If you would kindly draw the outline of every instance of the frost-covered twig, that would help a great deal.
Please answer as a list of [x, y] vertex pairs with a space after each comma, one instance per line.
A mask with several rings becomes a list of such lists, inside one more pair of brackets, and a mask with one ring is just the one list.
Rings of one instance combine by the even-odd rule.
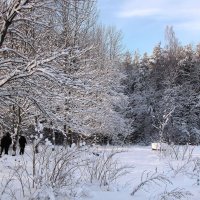
[[[5, 192], [6, 194], [6, 190], [9, 188], [9, 184], [11, 184], [13, 180], [14, 176], [14, 172], [13, 174], [12, 171], [10, 172], [8, 177], [3, 177], [2, 180], [1, 185], [0, 196], [0, 200], [4, 194]], [[6, 180], [5, 182], [4, 184], [4, 180]]]
[[161, 183], [168, 184], [172, 184], [170, 180], [164, 175], [162, 174], [158, 174], [157, 172], [151, 173], [153, 172], [148, 172], [144, 171], [141, 177], [141, 183], [135, 187], [131, 193], [132, 196], [138, 191], [147, 185], [151, 184], [155, 184], [160, 186]]
[[116, 151], [112, 150], [113, 151], [109, 152], [104, 151], [100, 153], [96, 154], [91, 158], [87, 161], [87, 165], [85, 165], [84, 174], [86, 171], [86, 179], [90, 178], [89, 179], [91, 183], [98, 181], [100, 186], [101, 187], [105, 186], [109, 187], [110, 184], [114, 181], [118, 179], [118, 178], [127, 174], [134, 168], [133, 166], [121, 165], [120, 164], [116, 158], [115, 159], [116, 154], [120, 153], [120, 151]]
[[165, 191], [159, 195], [158, 200], [175, 200], [180, 199], [178, 200], [183, 199], [189, 199], [187, 198], [192, 196], [191, 192], [188, 191], [184, 189], [176, 188], [170, 191]]
[[168, 150], [170, 157], [176, 160], [187, 160], [188, 162], [191, 161], [194, 149], [195, 149], [195, 146], [192, 146], [188, 144], [184, 145], [177, 145], [171, 144], [168, 146]]

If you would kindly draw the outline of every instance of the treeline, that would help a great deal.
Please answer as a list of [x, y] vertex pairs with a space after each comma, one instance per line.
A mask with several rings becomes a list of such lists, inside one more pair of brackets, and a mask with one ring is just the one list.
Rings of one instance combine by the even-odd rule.
[[166, 44], [162, 48], [160, 43], [154, 47], [152, 55], [148, 56], [146, 53], [141, 57], [138, 52], [135, 52], [133, 57], [128, 51], [125, 56], [124, 63], [128, 78], [124, 84], [127, 85], [126, 92], [130, 100], [129, 110], [126, 115], [127, 118], [132, 119], [132, 133], [127, 137], [127, 142], [143, 142], [148, 143], [152, 141], [163, 141], [171, 143], [186, 144], [184, 143], [198, 144], [200, 141], [200, 63], [200, 45], [194, 46], [190, 45], [182, 46], [176, 37], [172, 27], [167, 27], [165, 32]]

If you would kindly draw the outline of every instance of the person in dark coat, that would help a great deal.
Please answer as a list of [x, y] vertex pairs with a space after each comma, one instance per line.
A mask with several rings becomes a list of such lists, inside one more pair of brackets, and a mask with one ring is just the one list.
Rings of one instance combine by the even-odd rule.
[[5, 154], [8, 154], [9, 147], [12, 143], [12, 140], [9, 133], [8, 132], [2, 137], [1, 142], [1, 156], [4, 150], [5, 150]]
[[23, 155], [24, 153], [25, 146], [27, 142], [26, 143], [26, 138], [22, 135], [20, 135], [19, 141], [20, 151], [20, 155]]

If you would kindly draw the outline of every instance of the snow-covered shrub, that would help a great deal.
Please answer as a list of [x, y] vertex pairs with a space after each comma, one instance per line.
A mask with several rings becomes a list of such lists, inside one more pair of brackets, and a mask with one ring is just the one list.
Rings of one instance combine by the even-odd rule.
[[184, 189], [176, 188], [170, 191], [165, 191], [158, 196], [158, 200], [175, 200], [188, 199], [189, 197], [189, 200], [192, 195], [189, 191], [188, 191]]
[[13, 193], [9, 191], [12, 191], [11, 186], [13, 181], [14, 173], [15, 172], [11, 172], [9, 175], [9, 177], [5, 177], [7, 176], [1, 178], [0, 189], [0, 199], [2, 199], [6, 194], [7, 199], [8, 197], [12, 199], [13, 197]]
[[172, 144], [168, 145], [168, 146], [164, 155], [166, 156], [164, 157], [169, 157], [174, 160], [186, 160], [190, 161], [192, 159], [192, 155], [195, 148], [195, 146], [192, 146], [188, 144], [184, 145], [177, 145]]
[[168, 164], [167, 164], [171, 172], [172, 171], [173, 173], [174, 178], [176, 175], [180, 173], [184, 173], [185, 175], [189, 169], [193, 160], [193, 152], [195, 148], [195, 146], [188, 145], [178, 145], [170, 144], [166, 150], [162, 155], [163, 157], [164, 158], [168, 160]]
[[196, 180], [196, 185], [198, 185], [199, 187], [200, 183], [200, 159], [198, 158], [197, 158], [193, 160], [193, 167], [191, 175], [191, 179], [192, 178]]
[[171, 184], [172, 184], [170, 180], [163, 174], [160, 174], [155, 171], [156, 172], [148, 172], [144, 171], [141, 176], [141, 181], [138, 185], [134, 187], [131, 193], [132, 197], [137, 192], [143, 188], [149, 185], [154, 186], [152, 185], [156, 185], [160, 186], [162, 184], [166, 184], [164, 185]]
[[37, 157], [35, 169], [35, 173], [33, 179], [35, 183], [35, 187], [39, 187], [44, 185], [48, 185], [52, 188], [55, 193], [55, 194], [64, 188], [68, 190], [68, 192], [72, 191], [75, 186], [79, 181], [79, 177], [77, 173], [78, 170], [81, 164], [79, 161], [81, 151], [76, 148], [70, 148], [72, 149], [57, 147], [53, 152], [52, 149], [45, 146], [44, 146], [42, 150]]
[[132, 168], [133, 170], [133, 166], [121, 165], [120, 164], [115, 156], [117, 156], [115, 155], [121, 152], [119, 151], [113, 150], [110, 152], [104, 150], [100, 152], [91, 152], [91, 155], [88, 160], [87, 163], [84, 168], [85, 175], [86, 181], [88, 181], [91, 183], [95, 183], [99, 184], [100, 188], [105, 186], [109, 191], [109, 186], [120, 177], [125, 175], [130, 172]]
[[[163, 158], [165, 159], [166, 158], [171, 160], [182, 161], [189, 163], [192, 160], [193, 152], [195, 148], [196, 147], [188, 144], [184, 145], [176, 145], [172, 143], [170, 144], [164, 144], [163, 151], [159, 151], [159, 157], [163, 159]], [[152, 149], [156, 149], [157, 147], [158, 151], [160, 149], [159, 144], [160, 143], [152, 143]]]
[[181, 161], [169, 161], [168, 164], [169, 170], [173, 173], [173, 177], [174, 177], [179, 174], [185, 174], [189, 173], [191, 165], [191, 161], [183, 160], [179, 160]]
[[[2, 190], [2, 194], [9, 190], [15, 196], [21, 197], [17, 199], [25, 198], [23, 199], [42, 200], [46, 199], [53, 200], [58, 196], [60, 197], [64, 196], [66, 200], [68, 197], [75, 196], [79, 193], [76, 190], [78, 185], [80, 182], [80, 175], [79, 170], [80, 166], [84, 163], [83, 158], [81, 155], [81, 150], [74, 148], [63, 148], [57, 145], [53, 152], [51, 146], [44, 146], [40, 145], [40, 151], [36, 155], [34, 151], [26, 157], [21, 157], [18, 161], [16, 158], [16, 165], [11, 167], [10, 168], [10, 174], [12, 177], [7, 177], [7, 181], [1, 185]], [[79, 161], [82, 159], [83, 163]], [[16, 191], [16, 184], [18, 189]]]

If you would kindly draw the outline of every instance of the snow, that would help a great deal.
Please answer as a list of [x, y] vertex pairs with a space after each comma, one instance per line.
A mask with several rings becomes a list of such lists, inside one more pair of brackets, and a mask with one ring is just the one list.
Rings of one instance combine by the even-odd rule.
[[[200, 168], [200, 147], [188, 146], [172, 146], [167, 150], [162, 152], [158, 151], [153, 151], [150, 146], [140, 146], [118, 147], [107, 146], [103, 147], [99, 146], [91, 147], [84, 146], [79, 149], [79, 164], [84, 162], [84, 158], [90, 159], [95, 163], [102, 159], [104, 155], [117, 151], [120, 152], [114, 155], [114, 158], [120, 166], [132, 166], [132, 168], [127, 168], [129, 173], [119, 177], [118, 179], [105, 185], [100, 187], [98, 180], [93, 180], [92, 184], [87, 177], [87, 171], [82, 171], [81, 178], [77, 182], [73, 189], [66, 195], [65, 188], [58, 190], [53, 189], [54, 185], [44, 181], [50, 179], [42, 179], [35, 190], [29, 191], [30, 195], [28, 197], [28, 191], [25, 187], [23, 192], [20, 185], [16, 178], [17, 168], [20, 175], [20, 167], [28, 171], [24, 174], [32, 175], [32, 146], [28, 145], [23, 156], [19, 155], [15, 156], [11, 156], [11, 152], [7, 155], [3, 155], [0, 159], [0, 182], [1, 186], [0, 191], [0, 200], [6, 200], [13, 199], [11, 192], [16, 191], [15, 198], [20, 200], [30, 199], [71, 200], [133, 200], [143, 200], [150, 199], [159, 200], [164, 199], [168, 200], [175, 199], [181, 199], [200, 200], [200, 186], [199, 182]], [[46, 166], [46, 163], [53, 163], [53, 155], [54, 154], [42, 153], [44, 156], [50, 155], [51, 157], [45, 157], [49, 162], [42, 161], [42, 154], [36, 154], [36, 160], [38, 159], [41, 165]], [[10, 178], [12, 182], [6, 192], [2, 194], [2, 192], [6, 183]], [[145, 181], [151, 177], [154, 177], [153, 181], [145, 184], [140, 187], [141, 180]], [[41, 171], [36, 173], [40, 176], [45, 175], [44, 168], [40, 166], [37, 168]], [[73, 172], [73, 176], [70, 178], [80, 175], [80, 169]], [[48, 175], [51, 176], [51, 167], [48, 166]], [[68, 151], [75, 151], [76, 148], [73, 144], [73, 148], [66, 150]], [[73, 160], [75, 162], [68, 165], [72, 166], [76, 165], [77, 160]], [[135, 188], [136, 191], [133, 196], [130, 195]], [[156, 179], [157, 176], [164, 177], [160, 180]], [[24, 191], [26, 195], [22, 196]], [[62, 149], [63, 153], [66, 151]]]

